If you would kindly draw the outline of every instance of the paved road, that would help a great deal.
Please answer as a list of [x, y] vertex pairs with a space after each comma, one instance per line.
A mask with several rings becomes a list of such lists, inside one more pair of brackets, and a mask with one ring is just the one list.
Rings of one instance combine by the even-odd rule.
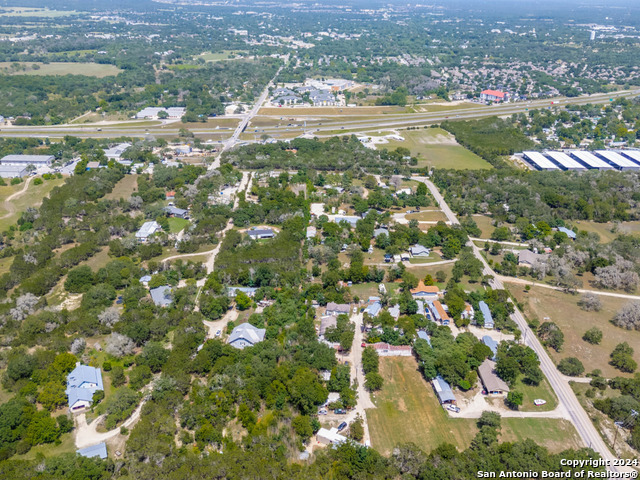
[[[592, 423], [584, 409], [583, 409], [566, 379], [557, 369], [544, 348], [528, 325], [520, 310], [514, 304], [515, 310], [511, 317], [517, 324], [523, 335], [524, 343], [534, 350], [540, 360], [540, 366], [557, 396], [559, 401], [559, 405], [567, 411], [572, 422], [585, 445], [599, 453], [602, 458], [612, 462], [616, 458], [611, 452]], [[458, 220], [434, 184], [425, 177], [414, 178], [425, 183], [452, 224], [459, 224]], [[478, 247], [470, 241], [468, 245], [472, 247], [475, 255], [484, 265], [483, 273], [495, 277], [490, 282], [491, 287], [495, 289], [503, 289], [504, 287], [501, 281], [482, 256]], [[610, 467], [610, 470], [617, 471], [627, 470], [619, 467]]]
[[[386, 115], [371, 120], [371, 115], [364, 114], [369, 120], [349, 120], [348, 114], [333, 121], [314, 125], [309, 122], [304, 126], [277, 128], [272, 127], [260, 129], [260, 133], [267, 133], [274, 137], [284, 134], [302, 134], [308, 131], [320, 137], [328, 137], [344, 127], [344, 134], [361, 133], [368, 133], [396, 127], [415, 126], [423, 126], [441, 122], [448, 119], [457, 120], [474, 119], [498, 115], [502, 116], [550, 107], [550, 102], [554, 99], [547, 99], [533, 102], [498, 105], [490, 107], [463, 109], [452, 109], [448, 111], [425, 113], [394, 115]], [[59, 138], [69, 135], [85, 138], [112, 138], [121, 136], [138, 137], [143, 138], [148, 135], [173, 137], [178, 134], [178, 128], [172, 129], [153, 127], [135, 129], [133, 122], [131, 127], [117, 126], [112, 127], [106, 126], [100, 132], [94, 127], [82, 127], [73, 125], [59, 126], [4, 127], [0, 132], [0, 137]], [[580, 105], [589, 103], [596, 104], [609, 103], [609, 98], [629, 97], [636, 96], [640, 91], [636, 90], [566, 99], [556, 106], [561, 108], [568, 104]], [[259, 108], [268, 94], [268, 86], [261, 96], [252, 109], [241, 122], [223, 146], [225, 150], [233, 146], [246, 126], [254, 116], [258, 116]], [[217, 130], [207, 129], [193, 129], [193, 133], [198, 136], [210, 136], [214, 134], [224, 134], [223, 128]], [[321, 113], [310, 115], [297, 115], [290, 110], [285, 114], [300, 117], [323, 117]]]

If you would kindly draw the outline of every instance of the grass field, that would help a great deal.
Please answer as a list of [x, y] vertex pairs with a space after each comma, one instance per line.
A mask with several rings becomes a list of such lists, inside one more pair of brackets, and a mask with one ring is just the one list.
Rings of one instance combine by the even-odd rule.
[[0, 7], [0, 17], [31, 17], [52, 18], [56, 18], [64, 16], [79, 15], [80, 13], [74, 10], [73, 11], [55, 10], [50, 10], [46, 8], [12, 7]]
[[[23, 211], [30, 207], [38, 207], [42, 202], [43, 198], [47, 196], [55, 186], [63, 185], [65, 179], [57, 179], [47, 180], [40, 185], [34, 185], [32, 181], [24, 194], [14, 198], [11, 203], [13, 212], [9, 211], [4, 203], [0, 203], [0, 217], [9, 216], [0, 219], [0, 231], [4, 230], [15, 223], [18, 219]], [[24, 187], [24, 183], [16, 185], [0, 187], [0, 201], [4, 201], [10, 195], [20, 190]]]
[[172, 217], [168, 219], [168, 221], [170, 229], [170, 233], [178, 233], [188, 225], [189, 225], [189, 221], [185, 219], [174, 217]]
[[[581, 360], [587, 372], [596, 369], [601, 369], [605, 377], [628, 376], [609, 365], [609, 355], [616, 345], [623, 342], [627, 342], [635, 348], [634, 359], [640, 362], [640, 331], [625, 330], [615, 326], [609, 321], [620, 308], [630, 300], [625, 299], [601, 296], [603, 307], [600, 312], [585, 312], [577, 305], [580, 295], [565, 294], [559, 291], [538, 287], [533, 287], [529, 293], [525, 292], [522, 286], [511, 286], [510, 291], [525, 307], [525, 314], [530, 318], [537, 318], [542, 322], [546, 316], [558, 325], [564, 334], [565, 340], [564, 346], [560, 354], [552, 349], [548, 349], [551, 356], [556, 363], [561, 359], [567, 357], [576, 357]], [[583, 333], [592, 327], [596, 327], [603, 331], [603, 339], [600, 345], [592, 345], [582, 340]]]
[[137, 183], [138, 175], [133, 174], [131, 175], [127, 175], [118, 182], [114, 187], [112, 191], [105, 196], [106, 199], [112, 199], [117, 200], [121, 198], [127, 199], [131, 197], [133, 193], [137, 191]]
[[426, 166], [438, 168], [469, 169], [487, 169], [492, 168], [490, 164], [472, 152], [459, 145], [453, 136], [444, 130], [437, 128], [430, 128], [419, 130], [404, 130], [400, 132], [405, 141], [391, 140], [387, 143], [378, 145], [378, 149], [384, 148], [391, 150], [400, 147], [408, 148], [414, 156], [418, 157], [420, 166]]
[[611, 222], [605, 223], [599, 223], [588, 221], [576, 221], [574, 222], [576, 229], [588, 232], [593, 232], [600, 235], [601, 243], [609, 243], [618, 235], [623, 234], [640, 235], [640, 221], [621, 222], [616, 224]]
[[[453, 443], [460, 450], [468, 446], [478, 430], [474, 419], [455, 419], [450, 417], [439, 404], [431, 386], [423, 378], [417, 369], [417, 364], [414, 358], [404, 357], [381, 358], [380, 365], [380, 372], [386, 383], [375, 399], [376, 409], [367, 410], [372, 446], [385, 455], [389, 454], [398, 443], [413, 442], [428, 453], [443, 442]], [[514, 441], [529, 438], [555, 452], [582, 445], [574, 427], [567, 421], [554, 419], [510, 418], [502, 420], [500, 441]]]
[[431, 222], [446, 221], [447, 219], [443, 212], [440, 210], [429, 210], [425, 211], [422, 211], [418, 213], [407, 214], [406, 217], [407, 220], [429, 221]]
[[[80, 75], [91, 76], [100, 78], [117, 75], [123, 70], [113, 65], [93, 63], [59, 62], [46, 64], [39, 62], [0, 62], [0, 73], [15, 75], [36, 75], [40, 76], [49, 75]], [[32, 68], [35, 64], [39, 68]]]
[[47, 458], [66, 453], [72, 453], [76, 451], [73, 432], [62, 434], [60, 445], [55, 445], [55, 443], [45, 444], [36, 446], [23, 455], [15, 455], [13, 458], [17, 460], [35, 460], [40, 454]]
[[493, 220], [491, 217], [483, 215], [474, 215], [472, 218], [480, 229], [482, 233], [480, 238], [489, 238], [495, 229], [495, 228], [492, 224]]

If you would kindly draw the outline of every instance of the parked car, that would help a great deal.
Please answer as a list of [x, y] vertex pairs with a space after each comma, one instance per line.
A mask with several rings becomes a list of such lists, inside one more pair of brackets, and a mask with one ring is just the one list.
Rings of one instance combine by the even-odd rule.
[[446, 409], [455, 413], [459, 413], [460, 412], [460, 408], [454, 405], [449, 404], [449, 405], [446, 406]]
[[219, 337], [221, 334], [221, 330], [217, 330], [215, 334], [216, 337]]
[[335, 409], [334, 412], [336, 414], [346, 414], [346, 410], [342, 409]]
[[326, 415], [328, 414], [328, 410], [325, 408], [323, 408], [318, 411], [319, 416], [320, 415]]
[[545, 405], [547, 403], [546, 400], [542, 399], [536, 399], [533, 401], [534, 405], [539, 406]]
[[338, 431], [339, 432], [345, 429], [348, 425], [346, 422], [342, 422], [338, 427], [337, 429]]

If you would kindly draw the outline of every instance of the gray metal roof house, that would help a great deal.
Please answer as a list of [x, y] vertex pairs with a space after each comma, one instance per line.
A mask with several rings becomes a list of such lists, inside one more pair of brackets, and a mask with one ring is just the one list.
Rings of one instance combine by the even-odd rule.
[[150, 236], [162, 230], [161, 226], [155, 221], [149, 221], [144, 223], [136, 233], [135, 236], [138, 241], [143, 243], [147, 242]]
[[498, 348], [498, 342], [489, 336], [487, 335], [486, 335], [482, 337], [482, 341], [486, 346], [490, 348], [493, 353], [493, 355], [492, 359], [495, 360]]
[[480, 301], [479, 304], [480, 312], [481, 310], [484, 320], [484, 327], [488, 329], [493, 329], [494, 327], [494, 320], [493, 320], [491, 312], [488, 306], [484, 301]]
[[92, 402], [93, 394], [98, 390], [104, 390], [101, 369], [84, 365], [78, 363], [75, 369], [68, 374], [67, 379], [67, 384], [66, 393], [68, 397], [69, 408], [72, 412], [90, 406]]
[[168, 206], [164, 208], [164, 210], [169, 216], [181, 218], [185, 219], [188, 215], [188, 211], [185, 209], [178, 208], [174, 206]]
[[90, 458], [94, 457], [98, 457], [102, 459], [107, 459], [107, 452], [106, 443], [102, 441], [102, 443], [77, 450], [76, 453], [84, 457]]
[[247, 234], [253, 239], [264, 239], [273, 238], [275, 235], [273, 230], [269, 228], [267, 229], [252, 229], [247, 231]]
[[168, 285], [164, 285], [151, 289], [150, 293], [153, 303], [157, 306], [165, 307], [171, 304], [173, 300], [171, 294], [172, 289]]
[[438, 398], [441, 404], [454, 404], [457, 402], [450, 385], [439, 375], [432, 380], [432, 384]]
[[253, 346], [258, 343], [264, 340], [266, 329], [260, 329], [248, 323], [243, 323], [234, 328], [228, 340], [229, 345], [239, 349], [242, 349]]

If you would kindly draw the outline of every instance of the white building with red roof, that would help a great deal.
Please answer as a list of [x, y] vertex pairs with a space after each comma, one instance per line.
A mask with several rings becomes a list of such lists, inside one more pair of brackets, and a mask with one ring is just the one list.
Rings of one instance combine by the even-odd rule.
[[508, 101], [509, 97], [509, 93], [496, 90], [487, 89], [481, 92], [480, 97], [481, 101], [486, 101], [499, 102]]

